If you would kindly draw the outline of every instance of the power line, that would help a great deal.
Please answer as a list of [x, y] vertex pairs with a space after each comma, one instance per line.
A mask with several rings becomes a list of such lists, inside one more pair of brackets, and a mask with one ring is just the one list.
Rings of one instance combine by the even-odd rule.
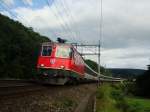
[[0, 4], [2, 8], [8, 12], [11, 16], [17, 19], [17, 16], [10, 11], [9, 8], [10, 10], [9, 6], [8, 6], [1, 0], [0, 0]]
[[84, 63], [86, 67], [90, 69], [93, 73], [97, 74], [100, 78], [105, 78], [110, 79], [114, 80], [112, 79], [117, 80], [122, 80], [120, 78], [116, 78], [114, 77], [108, 76], [101, 74], [98, 73], [90, 67], [85, 63]]
[[[64, 20], [59, 14], [58, 11], [58, 7], [56, 3], [54, 2], [53, 4], [56, 10], [55, 9], [55, 13], [54, 11], [51, 7], [50, 5], [50, 1], [48, 0], [47, 1], [47, 3], [49, 7], [50, 7], [52, 12], [54, 15], [59, 21], [60, 25], [62, 29], [62, 33], [63, 32], [65, 31], [67, 35], [69, 31], [70, 34], [71, 34], [69, 30], [67, 29], [69, 29]], [[63, 31], [63, 29], [64, 29], [64, 30]], [[71, 37], [72, 36], [70, 36], [70, 37]]]
[[[60, 2], [62, 5], [65, 11], [67, 16], [68, 16], [68, 19], [70, 22], [72, 26], [74, 22], [75, 25], [75, 22], [71, 12], [66, 1], [65, 3], [65, 0], [60, 0]], [[75, 37], [79, 36], [78, 35], [77, 31], [75, 29], [74, 33], [72, 29], [72, 33], [75, 34]], [[69, 25], [69, 22], [68, 23]], [[76, 38], [75, 39], [76, 41]]]
[[[64, 16], [59, 16], [63, 18], [62, 19], [64, 23], [64, 24], [67, 28], [70, 33], [73, 40], [75, 39], [75, 37], [74, 33], [71, 29], [69, 22], [68, 20], [68, 22], [66, 21], [65, 20]], [[69, 15], [64, 5], [61, 0], [59, 2], [62, 6], [64, 10], [63, 14], [64, 12], [66, 16], [68, 16], [69, 19]], [[55, 2], [54, 4], [56, 8], [57, 9], [58, 9], [60, 8], [56, 5], [58, 4], [57, 0], [56, 0], [57, 4]], [[59, 14], [59, 13], [58, 12], [58, 14]], [[67, 21], [67, 18], [66, 19]]]
[[[64, 32], [66, 29], [61, 22], [62, 21], [59, 21], [60, 25], [60, 27], [62, 28], [62, 32], [64, 28]], [[51, 10], [53, 14], [56, 18], [59, 18], [57, 14], [55, 13], [53, 9], [51, 9]], [[48, 2], [46, 2], [49, 8], [51, 8], [50, 4], [51, 4], [49, 0], [45, 0]]]
[[[16, 18], [16, 20], [19, 20], [19, 18], [23, 20], [25, 20], [29, 25], [29, 21], [25, 19], [18, 15], [18, 16], [12, 13], [14, 12], [10, 11], [11, 7], [10, 9], [10, 6], [9, 6], [2, 1], [0, 1], [1, 5], [3, 8], [4, 9], [10, 13], [13, 17], [13, 19]], [[53, 32], [53, 33], [55, 36], [57, 35]], [[40, 17], [39, 16], [39, 18], [40, 18]], [[51, 30], [52, 30], [52, 29], [51, 28]]]
[[[54, 36], [56, 37], [57, 36], [53, 29], [50, 27], [49, 28], [50, 32], [53, 33]], [[43, 22], [47, 24], [45, 21], [41, 21], [42, 24]], [[41, 19], [40, 15], [38, 18]], [[26, 5], [24, 2], [22, 3], [25, 5]], [[28, 6], [28, 5], [27, 4], [27, 6]]]
[[19, 20], [19, 18], [25, 21], [29, 24], [29, 21], [25, 19], [18, 15], [18, 16], [13, 13], [10, 9], [12, 8], [6, 4], [1, 0], [1, 2], [0, 0], [1, 5], [4, 9], [5, 10], [9, 12], [9, 15], [10, 13], [14, 20], [15, 18], [18, 22]]

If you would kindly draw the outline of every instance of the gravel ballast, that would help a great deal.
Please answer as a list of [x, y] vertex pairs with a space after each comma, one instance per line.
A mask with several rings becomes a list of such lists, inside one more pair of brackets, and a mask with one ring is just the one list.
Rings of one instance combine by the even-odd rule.
[[0, 96], [0, 112], [74, 112], [74, 110], [80, 105], [78, 104], [82, 105], [81, 103], [84, 98], [89, 95], [91, 95], [94, 93], [95, 93], [97, 87], [96, 84], [79, 84], [81, 85], [77, 85], [71, 86], [72, 85], [64, 86], [51, 86], [49, 85], [42, 87], [42, 89], [38, 91], [27, 92], [25, 93], [15, 94], [7, 96]]

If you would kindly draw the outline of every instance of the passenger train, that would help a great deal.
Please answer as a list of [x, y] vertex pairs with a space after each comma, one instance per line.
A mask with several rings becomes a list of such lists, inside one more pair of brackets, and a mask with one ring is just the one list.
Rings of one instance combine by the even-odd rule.
[[39, 77], [42, 82], [52, 84], [63, 85], [67, 83], [81, 82], [90, 81], [97, 81], [99, 80], [98, 76], [99, 75], [94, 72], [88, 67], [86, 65], [84, 61], [84, 60], [80, 54], [75, 48], [73, 45], [64, 43], [48, 42], [44, 42], [46, 43], [42, 43], [40, 53], [38, 58], [37, 67]]

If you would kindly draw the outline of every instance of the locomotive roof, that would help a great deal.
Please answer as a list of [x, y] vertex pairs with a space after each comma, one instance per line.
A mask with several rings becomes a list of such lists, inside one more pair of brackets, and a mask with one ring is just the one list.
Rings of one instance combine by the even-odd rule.
[[63, 43], [51, 42], [45, 42], [41, 44], [44, 45], [62, 45], [69, 46], [73, 46], [71, 44], [67, 43]]

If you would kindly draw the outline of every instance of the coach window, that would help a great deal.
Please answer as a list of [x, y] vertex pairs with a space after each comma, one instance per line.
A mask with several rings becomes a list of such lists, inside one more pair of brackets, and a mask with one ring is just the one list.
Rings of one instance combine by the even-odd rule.
[[70, 56], [70, 53], [71, 51], [69, 47], [62, 46], [58, 46], [57, 49], [56, 53], [56, 57], [67, 58], [71, 57]]
[[52, 47], [50, 46], [43, 46], [42, 49], [42, 56], [50, 56], [52, 52]]

